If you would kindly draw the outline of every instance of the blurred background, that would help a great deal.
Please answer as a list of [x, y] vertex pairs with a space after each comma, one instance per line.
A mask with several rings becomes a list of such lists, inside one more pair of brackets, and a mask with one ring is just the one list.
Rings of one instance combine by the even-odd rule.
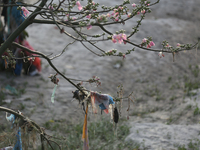
[[[145, 147], [150, 149], [169, 148], [173, 148], [175, 143], [178, 143], [187, 145], [191, 139], [199, 138], [199, 132], [197, 126], [199, 123], [200, 78], [199, 70], [200, 66], [199, 52], [199, 48], [189, 51], [184, 51], [175, 55], [174, 62], [172, 54], [164, 54], [166, 57], [160, 58], [156, 52], [149, 52], [138, 48], [124, 59], [117, 57], [99, 57], [86, 50], [80, 43], [76, 42], [69, 46], [64, 54], [53, 61], [56, 67], [64, 74], [68, 77], [81, 80], [87, 80], [94, 76], [98, 76], [101, 82], [101, 86], [96, 87], [95, 84], [83, 84], [88, 90], [101, 92], [105, 94], [109, 94], [114, 97], [117, 96], [117, 85], [123, 85], [124, 89], [124, 96], [128, 96], [132, 91], [134, 96], [134, 103], [131, 104], [129, 121], [122, 121], [125, 126], [132, 127], [128, 139], [142, 143], [144, 138], [146, 140]], [[41, 75], [32, 77], [24, 75], [16, 76], [9, 72], [0, 72], [0, 105], [6, 107], [16, 110], [20, 110], [24, 114], [42, 126], [50, 120], [63, 121], [67, 124], [76, 124], [83, 122], [84, 114], [78, 101], [73, 99], [72, 91], [77, 90], [73, 86], [64, 79], [58, 75], [60, 81], [56, 91], [55, 100], [54, 104], [51, 103], [51, 96], [54, 85], [47, 76], [57, 73], [49, 66], [45, 59], [42, 59], [42, 70]], [[200, 36], [200, 15], [200, 0], [181, 0], [177, 1], [171, 0], [161, 0], [158, 4], [152, 7], [152, 12], [147, 14], [140, 27], [138, 33], [133, 36], [130, 40], [138, 44], [142, 43], [142, 39], [151, 36], [155, 44], [155, 49], [162, 48], [162, 41], [167, 40], [171, 46], [176, 46], [177, 43], [184, 44], [188, 43], [195, 44]], [[55, 55], [61, 51], [72, 39], [61, 33], [55, 25], [39, 24], [32, 24], [26, 29], [29, 34], [28, 41], [35, 50], [40, 51], [45, 54], [51, 54]], [[113, 32], [124, 29], [126, 34], [130, 33], [133, 27], [141, 17], [137, 17], [123, 25], [106, 26], [106, 28]], [[123, 52], [134, 47], [127, 44], [115, 44], [110, 41], [98, 44], [107, 51], [115, 48]], [[127, 120], [127, 112], [128, 104], [124, 99], [121, 120]], [[111, 1], [100, 0], [99, 3], [108, 6], [121, 3], [121, 0]], [[0, 126], [6, 125], [5, 112], [0, 112]], [[105, 119], [94, 116], [90, 110], [90, 119], [97, 122]], [[100, 28], [91, 28], [90, 32], [101, 33]], [[110, 115], [102, 114], [106, 119], [110, 119]], [[174, 130], [184, 129], [174, 135]], [[164, 136], [169, 133], [170, 138]], [[131, 3], [135, 2], [137, 5], [138, 1], [131, 1]], [[142, 133], [136, 133], [139, 129]], [[192, 135], [188, 135], [191, 131]], [[65, 28], [66, 32], [69, 29]]]

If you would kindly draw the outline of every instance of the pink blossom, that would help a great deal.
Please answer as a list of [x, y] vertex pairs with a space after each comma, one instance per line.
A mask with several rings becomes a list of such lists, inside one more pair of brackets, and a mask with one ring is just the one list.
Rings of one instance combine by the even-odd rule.
[[145, 37], [142, 41], [142, 43], [146, 43], [147, 41], [147, 39]]
[[87, 30], [90, 30], [92, 27], [92, 25], [88, 25], [87, 28]]
[[79, 1], [77, 1], [76, 4], [77, 5], [79, 10], [82, 10], [83, 9]]
[[127, 43], [123, 40], [127, 40], [127, 38], [126, 34], [122, 33], [121, 33], [117, 35], [115, 33], [112, 37], [113, 44], [114, 42], [115, 44], [118, 40], [118, 42], [120, 45], [123, 41], [125, 45]]
[[66, 17], [67, 17], [66, 21], [68, 21], [69, 15], [70, 14], [66, 13]]
[[53, 6], [50, 5], [48, 8], [48, 9], [53, 10]]
[[136, 4], [134, 3], [133, 2], [132, 7], [136, 7]]
[[106, 15], [103, 14], [97, 18], [100, 22], [101, 21], [106, 18]]
[[123, 56], [123, 61], [126, 57], [126, 55], [125, 54], [121, 55]]
[[155, 43], [152, 41], [150, 41], [149, 45], [151, 46], [155, 46]]
[[23, 12], [23, 15], [26, 17], [29, 13], [29, 12], [23, 5], [21, 8]]
[[165, 56], [164, 55], [163, 52], [159, 52], [158, 56], [161, 58]]
[[92, 4], [95, 5], [95, 3], [96, 2], [92, 1]]
[[123, 41], [122, 34], [119, 34], [117, 37], [119, 43], [120, 45]]
[[72, 17], [72, 20], [76, 20], [77, 18], [76, 17]]
[[122, 10], [124, 8], [120, 6], [117, 8]]
[[180, 47], [182, 45], [179, 43], [177, 43], [177, 47]]
[[140, 14], [139, 10], [137, 13], [138, 14]]
[[107, 52], [111, 54], [112, 52], [112, 50], [109, 50], [111, 51]]
[[170, 48], [171, 46], [167, 43], [165, 46], [165, 47]]
[[78, 6], [78, 9], [81, 10], [83, 9], [82, 6]]
[[131, 17], [131, 13], [128, 13], [127, 17], [130, 18]]
[[143, 2], [145, 3], [145, 5], [149, 6], [151, 4], [146, 4], [149, 2], [147, 1]]
[[122, 33], [124, 34], [120, 34], [120, 38], [122, 41], [122, 43], [123, 41], [125, 45], [127, 43], [123, 40], [127, 40], [127, 38], [126, 34]]
[[124, 34], [121, 34], [121, 38], [124, 40], [127, 40], [127, 38], [126, 34], [122, 33]]
[[116, 34], [113, 34], [112, 39], [113, 43], [116, 43], [117, 41], [116, 42], [117, 36]]
[[142, 11], [141, 9], [141, 13], [144, 14], [146, 14], [144, 13], [146, 12], [144, 8]]
[[109, 17], [111, 16], [108, 12], [106, 16]]
[[118, 22], [119, 20], [119, 18], [115, 18], [115, 21]]
[[91, 14], [90, 14], [87, 16], [85, 17], [89, 19], [91, 18]]
[[115, 17], [119, 16], [119, 12], [118, 12], [114, 14]]
[[81, 6], [80, 2], [78, 0], [76, 3], [77, 6]]
[[151, 45], [149, 44], [148, 43], [147, 48], [151, 48]]

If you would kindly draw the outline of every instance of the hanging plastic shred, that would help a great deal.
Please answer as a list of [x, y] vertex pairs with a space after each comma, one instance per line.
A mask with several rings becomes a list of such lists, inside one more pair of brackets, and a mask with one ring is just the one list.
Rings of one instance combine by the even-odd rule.
[[11, 128], [12, 130], [16, 117], [14, 114], [11, 114], [8, 118], [7, 113], [6, 111], [6, 117], [7, 121], [12, 122], [12, 124]]
[[51, 98], [51, 102], [54, 103], [55, 92], [57, 87], [57, 84], [55, 84], [55, 86], [53, 90]]

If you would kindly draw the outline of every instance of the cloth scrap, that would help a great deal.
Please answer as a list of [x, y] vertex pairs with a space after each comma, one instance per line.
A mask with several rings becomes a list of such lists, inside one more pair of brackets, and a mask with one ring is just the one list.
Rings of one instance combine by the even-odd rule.
[[6, 117], [7, 121], [12, 122], [11, 130], [13, 127], [13, 125], [15, 121], [16, 117], [14, 114], [12, 114], [9, 116], [7, 116], [7, 111], [6, 113]]
[[115, 104], [115, 102], [114, 102], [112, 97], [110, 95], [106, 94], [100, 94], [95, 92], [91, 92], [91, 101], [94, 114], [95, 113], [97, 113], [97, 110], [96, 105], [98, 105], [102, 111], [103, 109], [106, 114], [109, 112], [109, 110], [108, 112], [109, 108], [110, 103], [111, 104]]
[[83, 128], [82, 141], [83, 139], [83, 150], [89, 150], [89, 142], [88, 135], [87, 122], [87, 116], [88, 110], [88, 106], [87, 104], [86, 113], [85, 111], [85, 116]]
[[17, 137], [17, 141], [13, 149], [14, 150], [22, 150], [22, 146], [21, 135], [21, 129], [19, 126], [18, 132], [16, 136]]
[[[21, 135], [21, 128], [19, 127], [16, 137], [17, 137], [17, 141], [13, 149], [14, 150], [22, 150], [22, 146]], [[7, 121], [12, 122], [11, 130], [13, 127], [13, 125], [15, 121], [16, 117], [14, 114], [12, 114], [9, 116], [7, 116], [7, 111], [6, 113], [6, 117]], [[4, 150], [9, 150], [10, 147], [7, 147], [2, 149], [3, 150], [6, 149]]]

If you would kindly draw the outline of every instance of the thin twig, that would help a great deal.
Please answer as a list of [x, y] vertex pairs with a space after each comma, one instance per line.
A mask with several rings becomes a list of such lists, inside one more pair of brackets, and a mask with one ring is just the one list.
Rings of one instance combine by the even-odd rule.
[[62, 51], [61, 53], [56, 55], [49, 59], [52, 60], [62, 55], [65, 51], [68, 46], [76, 42], [76, 40], [74, 40], [74, 41], [66, 45], [66, 46]]
[[85, 45], [82, 41], [81, 43], [82, 45], [91, 52], [96, 55], [102, 57], [100, 56], [104, 56], [105, 55], [101, 55], [96, 53]]

